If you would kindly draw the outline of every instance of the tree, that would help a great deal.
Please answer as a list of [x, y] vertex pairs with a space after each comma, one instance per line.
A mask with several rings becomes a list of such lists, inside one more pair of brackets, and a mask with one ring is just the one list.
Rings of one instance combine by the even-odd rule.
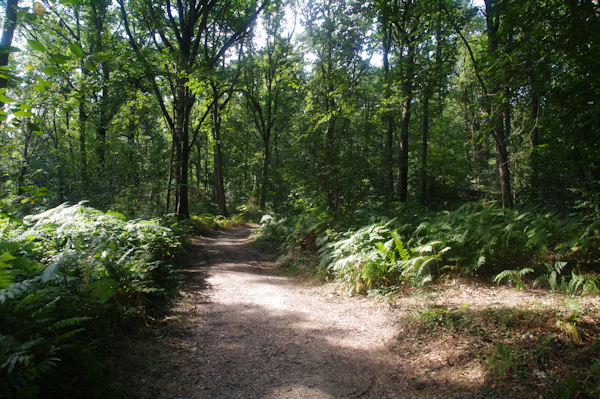
[[342, 193], [342, 184], [346, 177], [340, 167], [340, 136], [350, 110], [353, 108], [352, 97], [369, 64], [360, 55], [365, 48], [369, 25], [365, 21], [365, 10], [361, 9], [362, 4], [357, 2], [325, 0], [306, 4], [304, 10], [307, 23], [307, 40], [309, 47], [317, 56], [312, 72], [312, 78], [310, 83], [311, 97], [308, 110], [312, 117], [313, 143], [317, 149], [313, 162], [316, 164], [313, 177], [317, 186], [325, 195], [325, 200], [328, 207], [335, 210], [344, 200]]
[[[118, 0], [125, 29], [131, 45], [150, 79], [152, 88], [172, 136], [175, 157], [174, 162], [176, 187], [175, 200], [175, 209], [180, 219], [189, 218], [188, 185], [188, 169], [191, 149], [190, 142], [190, 116], [197, 99], [195, 95], [188, 85], [191, 76], [202, 74], [206, 80], [210, 75], [211, 71], [233, 45], [246, 35], [252, 23], [268, 2], [257, 3], [252, 1], [240, 0], [234, 4], [221, 2], [217, 0], [180, 1], [172, 5], [169, 0], [159, 6], [151, 1], [131, 2], [127, 3], [123, 0]], [[136, 25], [132, 27], [129, 20], [129, 15], [137, 16]], [[216, 42], [207, 40], [209, 34], [220, 39]], [[154, 61], [165, 64], [165, 68], [156, 68]], [[168, 96], [172, 99], [171, 110], [165, 100]]]
[[272, 139], [277, 133], [278, 125], [284, 125], [289, 117], [281, 112], [282, 103], [285, 99], [285, 92], [295, 80], [295, 74], [296, 60], [291, 59], [293, 49], [291, 42], [293, 31], [289, 33], [287, 37], [283, 37], [281, 32], [284, 19], [284, 11], [280, 3], [266, 11], [263, 19], [264, 29], [266, 33], [266, 40], [265, 47], [256, 52], [250, 46], [246, 58], [246, 64], [244, 70], [244, 92], [246, 100], [246, 107], [251, 115], [254, 126], [263, 143], [263, 150], [259, 196], [259, 204], [261, 208], [265, 207], [270, 192], [271, 143]]
[[[17, 23], [18, 0], [7, 0], [5, 7], [5, 15], [1, 38], [0, 39], [0, 70], [3, 72], [0, 77], [0, 89], [6, 89], [8, 80], [4, 73], [5, 66], [7, 68], [13, 38]], [[0, 102], [1, 106], [4, 102]]]

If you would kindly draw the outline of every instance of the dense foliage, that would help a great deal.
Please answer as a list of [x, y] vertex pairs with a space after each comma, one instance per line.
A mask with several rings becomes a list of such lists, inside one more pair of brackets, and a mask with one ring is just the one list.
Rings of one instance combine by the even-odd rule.
[[153, 309], [160, 305], [174, 288], [175, 279], [172, 261], [181, 243], [172, 230], [161, 225], [159, 220], [127, 220], [118, 213], [104, 213], [80, 204], [72, 206], [62, 205], [44, 212], [25, 217], [21, 225], [7, 219], [1, 219], [0, 252], [0, 396], [5, 397], [77, 397], [111, 397], [115, 394], [103, 375], [102, 356], [109, 352], [104, 348], [124, 329], [132, 329], [150, 315]]
[[[411, 1], [241, 1], [227, 8], [219, 1], [154, 4], [149, 1], [40, 1], [36, 10], [23, 4], [16, 15], [15, 39], [2, 75], [8, 78], [0, 96], [2, 106], [1, 196], [15, 203], [45, 190], [39, 199], [49, 206], [85, 200], [98, 209], [113, 209], [130, 216], [154, 216], [175, 211], [180, 218], [213, 210], [223, 214], [245, 203], [280, 212], [298, 199], [329, 212], [411, 199], [438, 210], [481, 198], [498, 200], [504, 207], [542, 205], [549, 211], [569, 212], [581, 200], [597, 204], [600, 76], [596, 55], [600, 47], [598, 4], [590, 0], [514, 1], [489, 0], [475, 6], [452, 0]], [[9, 29], [10, 14], [3, 19]]]
[[[595, 0], [489, 0], [472, 2], [453, 0], [218, 0], [157, 2], [150, 0], [42, 0], [34, 2], [2, 0], [2, 31], [0, 42], [0, 247], [1, 367], [4, 393], [66, 392], [76, 396], [78, 387], [102, 385], [93, 375], [96, 349], [113, 330], [146, 313], [172, 285], [170, 262], [179, 241], [156, 217], [185, 236], [230, 223], [226, 217], [233, 209], [254, 219], [265, 213], [259, 236], [266, 241], [284, 243], [283, 263], [301, 268], [306, 273], [342, 279], [353, 293], [427, 283], [446, 273], [483, 276], [498, 283], [509, 282], [520, 288], [531, 282], [571, 294], [597, 292], [600, 255], [600, 3]], [[61, 382], [75, 368], [90, 370], [85, 383], [68, 383], [53, 392], [42, 375]]]
[[596, 214], [566, 216], [551, 212], [542, 213], [537, 209], [502, 209], [491, 202], [467, 203], [452, 211], [433, 212], [424, 208], [403, 206], [394, 211], [388, 209], [362, 209], [346, 215], [346, 219], [338, 219], [326, 214], [305, 213], [280, 219], [269, 216], [264, 217], [256, 238], [277, 244], [281, 237], [286, 237], [282, 249], [286, 255], [284, 263], [294, 262], [299, 266], [318, 269], [310, 272], [338, 277], [346, 283], [350, 291], [359, 292], [374, 288], [391, 287], [405, 283], [420, 285], [430, 282], [441, 273], [456, 271], [465, 275], [479, 275], [492, 277], [498, 282], [507, 279], [521, 288], [528, 273], [539, 284], [570, 293], [597, 293], [599, 284], [596, 272], [600, 253], [600, 220]]

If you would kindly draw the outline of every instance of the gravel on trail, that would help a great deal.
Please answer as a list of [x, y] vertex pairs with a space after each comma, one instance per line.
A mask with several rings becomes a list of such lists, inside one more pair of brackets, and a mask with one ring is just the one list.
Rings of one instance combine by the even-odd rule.
[[[398, 313], [385, 304], [366, 297], [350, 297], [338, 294], [334, 285], [299, 282], [282, 276], [271, 262], [247, 239], [254, 226], [244, 226], [215, 233], [213, 237], [198, 238], [191, 248], [188, 263], [183, 270], [182, 295], [156, 332], [160, 346], [145, 353], [155, 357], [153, 369], [141, 370], [135, 387], [136, 397], [157, 399], [166, 398], [401, 398], [472, 397], [474, 387], [463, 386], [481, 378], [481, 374], [461, 379], [439, 373], [451, 360], [435, 358], [436, 348], [430, 348], [426, 364], [417, 363], [403, 350], [406, 346], [398, 336], [400, 330]], [[462, 373], [470, 373], [468, 364], [463, 367]]]

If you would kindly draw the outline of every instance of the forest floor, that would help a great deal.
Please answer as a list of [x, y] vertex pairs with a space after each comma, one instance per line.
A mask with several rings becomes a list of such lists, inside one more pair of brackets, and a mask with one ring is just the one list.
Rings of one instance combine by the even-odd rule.
[[157, 399], [164, 398], [408, 398], [545, 397], [550, 386], [571, 372], [586, 372], [588, 363], [598, 354], [597, 342], [600, 308], [597, 297], [573, 299], [541, 290], [516, 291], [509, 287], [498, 287], [457, 279], [449, 279], [429, 289], [386, 296], [347, 296], [340, 285], [333, 283], [317, 283], [285, 277], [269, 258], [248, 240], [253, 226], [243, 226], [195, 240], [185, 267], [181, 294], [172, 310], [145, 336], [124, 342], [121, 386], [128, 397]]

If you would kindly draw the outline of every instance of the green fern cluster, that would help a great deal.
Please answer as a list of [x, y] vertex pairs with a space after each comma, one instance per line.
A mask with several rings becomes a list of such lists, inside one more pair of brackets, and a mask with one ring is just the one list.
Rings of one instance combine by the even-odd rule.
[[[600, 258], [600, 219], [597, 214], [562, 215], [531, 209], [502, 209], [492, 202], [467, 203], [455, 210], [436, 213], [417, 207], [411, 212], [406, 204], [395, 210], [383, 211], [379, 208], [361, 209], [334, 217], [315, 208], [283, 217], [265, 216], [256, 237], [279, 244], [287, 262], [313, 262], [304, 266], [323, 274], [327, 273], [343, 280], [352, 291], [363, 292], [369, 289], [403, 283], [422, 285], [436, 278], [439, 273], [448, 268], [469, 275], [496, 276], [495, 282], [510, 281], [519, 288], [523, 287], [528, 276], [552, 287], [562, 285], [566, 291], [593, 292], [597, 281], [593, 274], [571, 273], [574, 264], [593, 269]], [[559, 265], [565, 261], [572, 266], [559, 270], [548, 270], [544, 264]]]
[[126, 220], [119, 214], [99, 212], [82, 204], [71, 206], [63, 205], [40, 214], [25, 217], [22, 224], [12, 224], [9, 229], [5, 219], [0, 240], [0, 397], [84, 397], [87, 389], [95, 393], [89, 397], [113, 396], [99, 375], [101, 368], [96, 353], [100, 343], [135, 320], [143, 317], [148, 308], [165, 296], [175, 281], [174, 269], [169, 265], [180, 245], [174, 233], [156, 220]]
[[[541, 213], [534, 210], [502, 209], [491, 203], [468, 203], [451, 212], [443, 212], [427, 219], [417, 227], [408, 241], [409, 245], [430, 245], [449, 248], [444, 257], [444, 262], [456, 265], [463, 273], [470, 274], [480, 273], [490, 275], [511, 267], [527, 264], [538, 265], [558, 259], [568, 260], [572, 263], [593, 263], [600, 253], [600, 219], [596, 217], [591, 220], [582, 216], [566, 216], [553, 213]], [[509, 277], [516, 280], [516, 275], [508, 273], [499, 280]]]

